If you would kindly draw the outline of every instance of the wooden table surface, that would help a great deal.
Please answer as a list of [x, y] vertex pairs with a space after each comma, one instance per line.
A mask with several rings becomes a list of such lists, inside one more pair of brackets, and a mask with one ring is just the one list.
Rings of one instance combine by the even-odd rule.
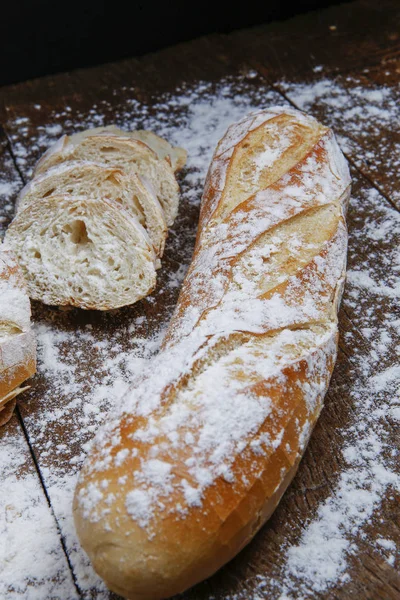
[[269, 523], [240, 555], [209, 580], [183, 595], [184, 600], [245, 600], [267, 598], [400, 599], [399, 381], [398, 340], [400, 317], [395, 275], [398, 268], [400, 186], [398, 176], [400, 164], [400, 4], [395, 0], [363, 0], [225, 36], [213, 35], [144, 57], [13, 85], [0, 90], [0, 231], [4, 231], [11, 218], [16, 193], [29, 178], [31, 168], [45, 148], [60, 135], [97, 124], [144, 125], [188, 143], [189, 163], [181, 178], [183, 194], [180, 215], [169, 238], [159, 284], [151, 297], [131, 307], [105, 314], [75, 310], [63, 311], [34, 303], [33, 312], [39, 343], [39, 368], [30, 391], [19, 398], [16, 414], [0, 431], [1, 486], [0, 491], [0, 598], [111, 598], [89, 566], [77, 543], [71, 520], [70, 494], [85, 453], [85, 446], [131, 376], [157, 348], [162, 331], [172, 311], [192, 251], [204, 172], [196, 166], [207, 158], [218, 127], [241, 116], [247, 109], [275, 104], [288, 104], [306, 110], [334, 128], [352, 169], [353, 197], [348, 216], [350, 237], [348, 282], [340, 314], [340, 346], [338, 359], [324, 409], [296, 477]]

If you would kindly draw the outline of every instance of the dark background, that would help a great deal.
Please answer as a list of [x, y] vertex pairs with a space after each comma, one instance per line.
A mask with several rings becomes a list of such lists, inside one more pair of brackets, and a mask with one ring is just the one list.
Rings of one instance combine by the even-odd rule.
[[98, 64], [131, 56], [136, 56], [213, 32], [226, 33], [238, 29], [272, 21], [286, 19], [296, 14], [338, 3], [333, 0], [300, 0], [287, 2], [283, 0], [242, 0], [238, 2], [209, 2], [198, 0], [151, 2], [120, 1], [108, 2], [100, 0], [3, 0], [0, 13], [2, 22], [0, 41], [1, 68], [0, 73], [0, 85], [12, 83], [47, 74]]

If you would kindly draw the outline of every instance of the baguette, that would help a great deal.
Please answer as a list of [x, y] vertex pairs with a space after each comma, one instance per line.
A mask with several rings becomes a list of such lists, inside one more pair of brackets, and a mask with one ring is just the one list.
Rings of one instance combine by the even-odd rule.
[[20, 387], [22, 383], [36, 373], [36, 347], [34, 335], [31, 328], [30, 321], [31, 312], [29, 298], [27, 294], [22, 273], [15, 260], [9, 248], [4, 244], [0, 244], [0, 424], [4, 424], [11, 416], [12, 410], [15, 405], [15, 397], [24, 391], [27, 387]]
[[111, 200], [95, 199], [84, 196], [68, 196], [48, 196], [36, 198], [29, 202], [26, 207], [19, 211], [7, 231], [5, 238], [14, 252], [26, 278], [30, 297], [51, 305], [72, 305], [87, 309], [107, 310], [134, 303], [149, 294], [155, 286], [157, 261], [150, 239], [137, 219]]
[[345, 277], [347, 237], [345, 211], [350, 192], [350, 178], [347, 163], [337, 145], [332, 131], [298, 111], [279, 107], [253, 113], [228, 129], [215, 151], [206, 182], [194, 255], [161, 351], [127, 393], [118, 412], [98, 433], [82, 470], [75, 494], [74, 513], [78, 535], [96, 570], [111, 590], [133, 600], [159, 600], [179, 593], [207, 577], [232, 558], [250, 541], [270, 516], [293, 477], [320, 412], [336, 358], [338, 334], [337, 313]]
[[107, 131], [103, 132], [87, 130], [71, 136], [62, 136], [42, 157], [38, 162], [34, 172], [35, 176], [60, 163], [75, 160], [86, 160], [123, 168], [128, 174], [132, 172], [141, 176], [147, 185], [153, 189], [164, 211], [168, 227], [172, 225], [177, 215], [179, 203], [179, 187], [172, 168], [170, 162], [165, 159], [160, 160], [157, 154], [146, 144], [141, 141]]
[[37, 176], [22, 189], [17, 199], [16, 210], [22, 210], [33, 200], [47, 197], [48, 195], [59, 196], [71, 195], [76, 196], [86, 196], [114, 201], [121, 205], [127, 212], [145, 228], [150, 238], [157, 256], [161, 257], [163, 253], [167, 234], [167, 229], [163, 211], [155, 195], [142, 181], [135, 173], [126, 174], [123, 169], [85, 161], [72, 161], [59, 164], [50, 168]]

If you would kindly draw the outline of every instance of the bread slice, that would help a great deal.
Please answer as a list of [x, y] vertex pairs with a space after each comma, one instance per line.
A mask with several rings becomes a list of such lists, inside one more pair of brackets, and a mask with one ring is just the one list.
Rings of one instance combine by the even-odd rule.
[[[144, 130], [123, 131], [114, 125], [95, 128], [90, 130], [91, 134], [97, 134], [110, 133], [114, 135], [120, 135], [141, 141], [149, 146], [157, 154], [160, 159], [167, 159], [175, 172], [180, 171], [186, 163], [187, 159], [187, 151], [180, 147], [174, 147], [166, 140], [150, 131]], [[74, 134], [77, 136], [82, 134]]]
[[37, 164], [35, 171], [35, 175], [39, 174], [60, 163], [75, 160], [86, 160], [124, 168], [127, 173], [135, 173], [141, 176], [147, 186], [153, 189], [164, 211], [166, 222], [168, 226], [172, 225], [177, 215], [179, 202], [179, 187], [175, 178], [173, 170], [168, 160], [164, 159], [160, 160], [157, 155], [147, 144], [127, 136], [117, 135], [107, 132], [91, 134], [91, 129], [72, 136], [64, 136], [44, 154]]
[[113, 201], [82, 196], [49, 196], [33, 199], [26, 207], [18, 212], [6, 234], [6, 239], [14, 252], [26, 278], [30, 297], [51, 305], [72, 305], [87, 309], [107, 310], [134, 303], [150, 293], [156, 282], [156, 257], [149, 238], [140, 223]]
[[36, 344], [30, 321], [31, 312], [30, 303], [22, 273], [9, 248], [4, 244], [0, 244], [0, 426], [8, 421], [15, 405], [14, 398], [26, 389], [26, 387], [20, 387], [23, 382], [34, 374], [36, 370]]
[[22, 210], [33, 200], [46, 197], [50, 195], [60, 195], [85, 196], [112, 200], [118, 203], [146, 229], [152, 243], [157, 256], [162, 256], [167, 234], [167, 229], [163, 211], [155, 195], [141, 180], [135, 173], [126, 174], [123, 169], [85, 161], [72, 161], [57, 165], [37, 176], [21, 190], [17, 200], [17, 210]]

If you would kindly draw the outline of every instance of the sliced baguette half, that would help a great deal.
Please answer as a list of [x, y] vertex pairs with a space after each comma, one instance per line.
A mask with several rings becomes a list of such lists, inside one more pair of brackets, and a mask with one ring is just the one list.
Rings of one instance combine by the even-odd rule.
[[6, 234], [6, 240], [14, 252], [26, 278], [30, 297], [51, 305], [72, 305], [87, 309], [107, 310], [134, 303], [149, 294], [156, 284], [156, 257], [150, 240], [140, 223], [113, 201], [79, 196], [49, 196], [34, 199], [23, 209], [18, 212]]
[[124, 168], [127, 173], [133, 172], [141, 176], [148, 186], [153, 189], [164, 211], [167, 226], [171, 226], [176, 218], [179, 202], [179, 187], [172, 168], [168, 160], [159, 158], [156, 152], [151, 149], [147, 144], [127, 136], [117, 135], [107, 132], [91, 134], [91, 130], [70, 136], [64, 136], [44, 154], [37, 164], [35, 171], [35, 176], [60, 163], [75, 160], [86, 160]]
[[167, 228], [163, 211], [155, 195], [141, 180], [139, 176], [132, 172], [128, 174], [121, 168], [85, 161], [72, 161], [59, 164], [38, 175], [22, 189], [18, 197], [16, 206], [17, 210], [22, 210], [35, 199], [42, 199], [50, 195], [57, 196], [63, 195], [84, 196], [112, 200], [119, 204], [145, 228], [150, 238], [157, 256], [162, 256], [167, 234]]

